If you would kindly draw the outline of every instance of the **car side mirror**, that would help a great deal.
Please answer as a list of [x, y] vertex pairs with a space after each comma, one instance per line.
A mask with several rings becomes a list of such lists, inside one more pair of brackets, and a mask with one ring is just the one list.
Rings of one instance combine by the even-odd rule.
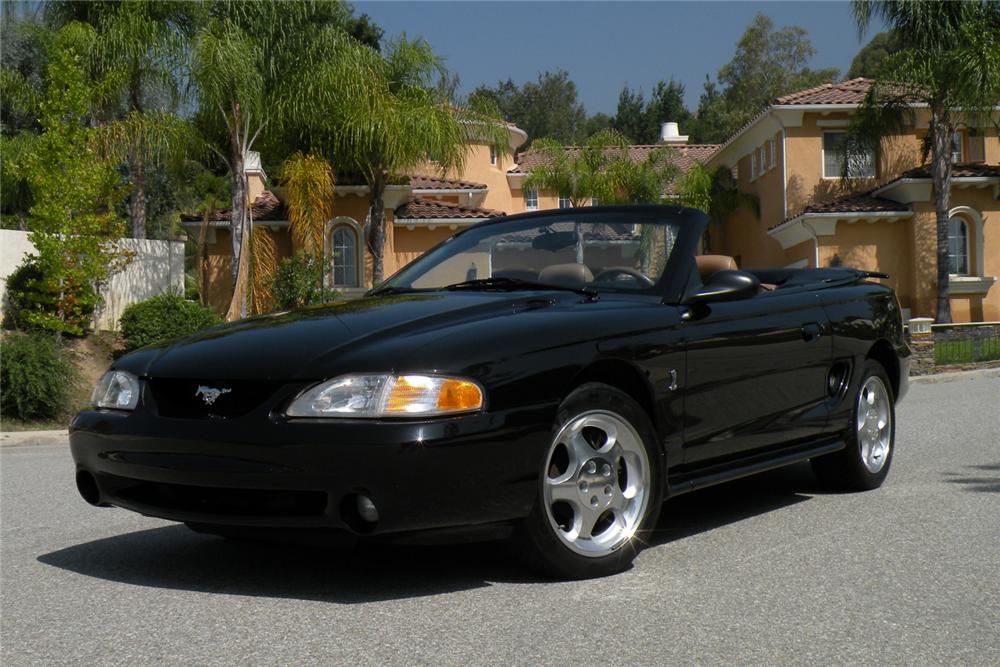
[[721, 270], [714, 273], [702, 287], [687, 299], [688, 305], [738, 300], [747, 298], [756, 295], [759, 290], [760, 282], [756, 276], [748, 272], [736, 270]]

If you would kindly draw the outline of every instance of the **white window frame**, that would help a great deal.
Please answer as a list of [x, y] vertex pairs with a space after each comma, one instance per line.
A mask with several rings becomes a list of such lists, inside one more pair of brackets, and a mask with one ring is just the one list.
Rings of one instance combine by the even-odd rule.
[[593, 206], [598, 206], [600, 205], [600, 201], [598, 197], [594, 196], [595, 197], [591, 197], [591, 201], [590, 205]]
[[[948, 236], [949, 246], [948, 254], [949, 262], [949, 275], [966, 276], [974, 275], [971, 264], [970, 223], [966, 218], [960, 215], [954, 215], [949, 218]], [[957, 240], [953, 225], [955, 222], [960, 223], [961, 227], [964, 231], [964, 248], [956, 248], [954, 241]], [[957, 266], [955, 260], [961, 257], [964, 261], [964, 267]], [[952, 252], [956, 250], [960, 250], [962, 253]]]
[[[326, 236], [327, 264], [329, 272], [327, 282], [330, 287], [339, 288], [355, 288], [363, 286], [363, 279], [362, 274], [364, 263], [361, 254], [361, 244], [362, 240], [360, 226], [353, 218], [344, 216], [335, 218], [328, 223]], [[342, 229], [353, 235], [354, 245], [354, 259], [353, 264], [354, 272], [353, 283], [336, 283], [336, 273], [334, 265], [334, 235]]]
[[776, 143], [775, 139], [771, 139], [768, 141], [769, 161], [769, 168], [774, 168], [776, 165]]
[[[827, 156], [826, 139], [826, 135], [844, 135], [847, 133], [842, 130], [827, 130], [822, 132], [821, 143], [821, 160], [822, 178], [825, 180], [839, 180], [843, 179], [842, 170], [838, 169], [835, 175], [828, 174], [826, 169], [827, 165], [826, 154]], [[846, 178], [876, 178], [878, 173], [877, 164], [877, 156], [873, 150], [870, 155], [871, 174], [853, 175], [848, 171]], [[851, 156], [846, 154], [841, 157], [850, 162]]]
[[954, 130], [952, 137], [952, 144], [951, 148], [952, 158], [952, 163], [957, 164], [962, 163], [964, 159], [964, 137], [962, 132], [958, 130]]
[[525, 210], [531, 211], [538, 209], [538, 191], [535, 189], [526, 189], [524, 192], [524, 202]]
[[489, 153], [490, 161], [491, 166], [497, 166], [497, 152], [495, 146], [490, 145], [489, 149]]
[[754, 149], [751, 155], [751, 181], [755, 180], [759, 174], [758, 161], [758, 151]]
[[569, 197], [567, 196], [560, 195], [558, 199], [558, 208], [563, 209], [572, 208], [572, 204]]

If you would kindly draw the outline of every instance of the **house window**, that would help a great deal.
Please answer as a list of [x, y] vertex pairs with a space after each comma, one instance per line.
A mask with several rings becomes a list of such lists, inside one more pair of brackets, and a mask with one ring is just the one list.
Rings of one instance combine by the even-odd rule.
[[846, 178], [871, 178], [876, 176], [874, 151], [870, 149], [860, 153], [847, 154], [844, 145], [846, 132], [823, 132], [823, 178], [842, 178], [845, 174], [845, 159], [846, 163]]
[[770, 139], [768, 143], [769, 159], [769, 165], [772, 169], [776, 164], [776, 143], [774, 139]]
[[598, 197], [594, 195], [591, 199], [591, 206], [598, 206], [600, 205], [600, 201]]
[[765, 145], [761, 145], [760, 150], [760, 159], [761, 173], [763, 173], [770, 169], [770, 165], [768, 161], [768, 158]]
[[495, 146], [490, 146], [489, 150], [490, 162], [491, 165], [496, 166], [497, 162], [497, 154]]
[[570, 197], [560, 195], [558, 202], [558, 208], [563, 209], [570, 208], [571, 206]]
[[333, 285], [337, 287], [358, 287], [358, 281], [358, 239], [355, 230], [345, 225], [336, 226], [331, 235], [331, 258]]
[[537, 190], [532, 189], [530, 190], [526, 190], [524, 194], [524, 201], [526, 210], [537, 210], [538, 206], [538, 197]]
[[755, 179], [758, 175], [758, 153], [755, 149], [752, 154], [751, 161], [751, 180]]
[[959, 131], [955, 131], [952, 136], [952, 164], [960, 164], [963, 160], [963, 134]]
[[970, 275], [969, 262], [968, 225], [962, 217], [952, 217], [949, 221], [949, 273], [956, 275]]

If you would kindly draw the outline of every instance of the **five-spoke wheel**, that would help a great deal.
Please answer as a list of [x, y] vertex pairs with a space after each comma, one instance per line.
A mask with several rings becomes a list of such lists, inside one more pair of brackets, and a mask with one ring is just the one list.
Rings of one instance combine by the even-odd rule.
[[636, 430], [620, 416], [602, 409], [583, 413], [565, 424], [557, 434], [550, 448], [543, 487], [543, 499], [548, 519], [557, 536], [574, 552], [591, 557], [606, 556], [619, 548], [633, 537], [649, 500], [650, 468], [645, 449]]

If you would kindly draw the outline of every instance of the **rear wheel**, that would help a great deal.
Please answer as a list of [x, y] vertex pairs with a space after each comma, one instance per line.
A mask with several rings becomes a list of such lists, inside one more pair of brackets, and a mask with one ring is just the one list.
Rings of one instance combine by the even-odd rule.
[[859, 491], [874, 489], [881, 485], [888, 474], [894, 449], [894, 398], [887, 374], [881, 363], [868, 359], [861, 367], [861, 378], [855, 398], [852, 421], [847, 430], [847, 446], [844, 450], [812, 460], [812, 465], [817, 475], [826, 485], [840, 490]]
[[654, 528], [662, 500], [661, 481], [662, 460], [649, 418], [639, 405], [627, 395], [607, 385], [593, 383], [583, 385], [567, 397], [561, 405], [541, 471], [536, 507], [521, 527], [520, 539], [523, 552], [532, 564], [557, 577], [577, 579], [612, 574], [626, 569], [642, 547], [644, 534]]

